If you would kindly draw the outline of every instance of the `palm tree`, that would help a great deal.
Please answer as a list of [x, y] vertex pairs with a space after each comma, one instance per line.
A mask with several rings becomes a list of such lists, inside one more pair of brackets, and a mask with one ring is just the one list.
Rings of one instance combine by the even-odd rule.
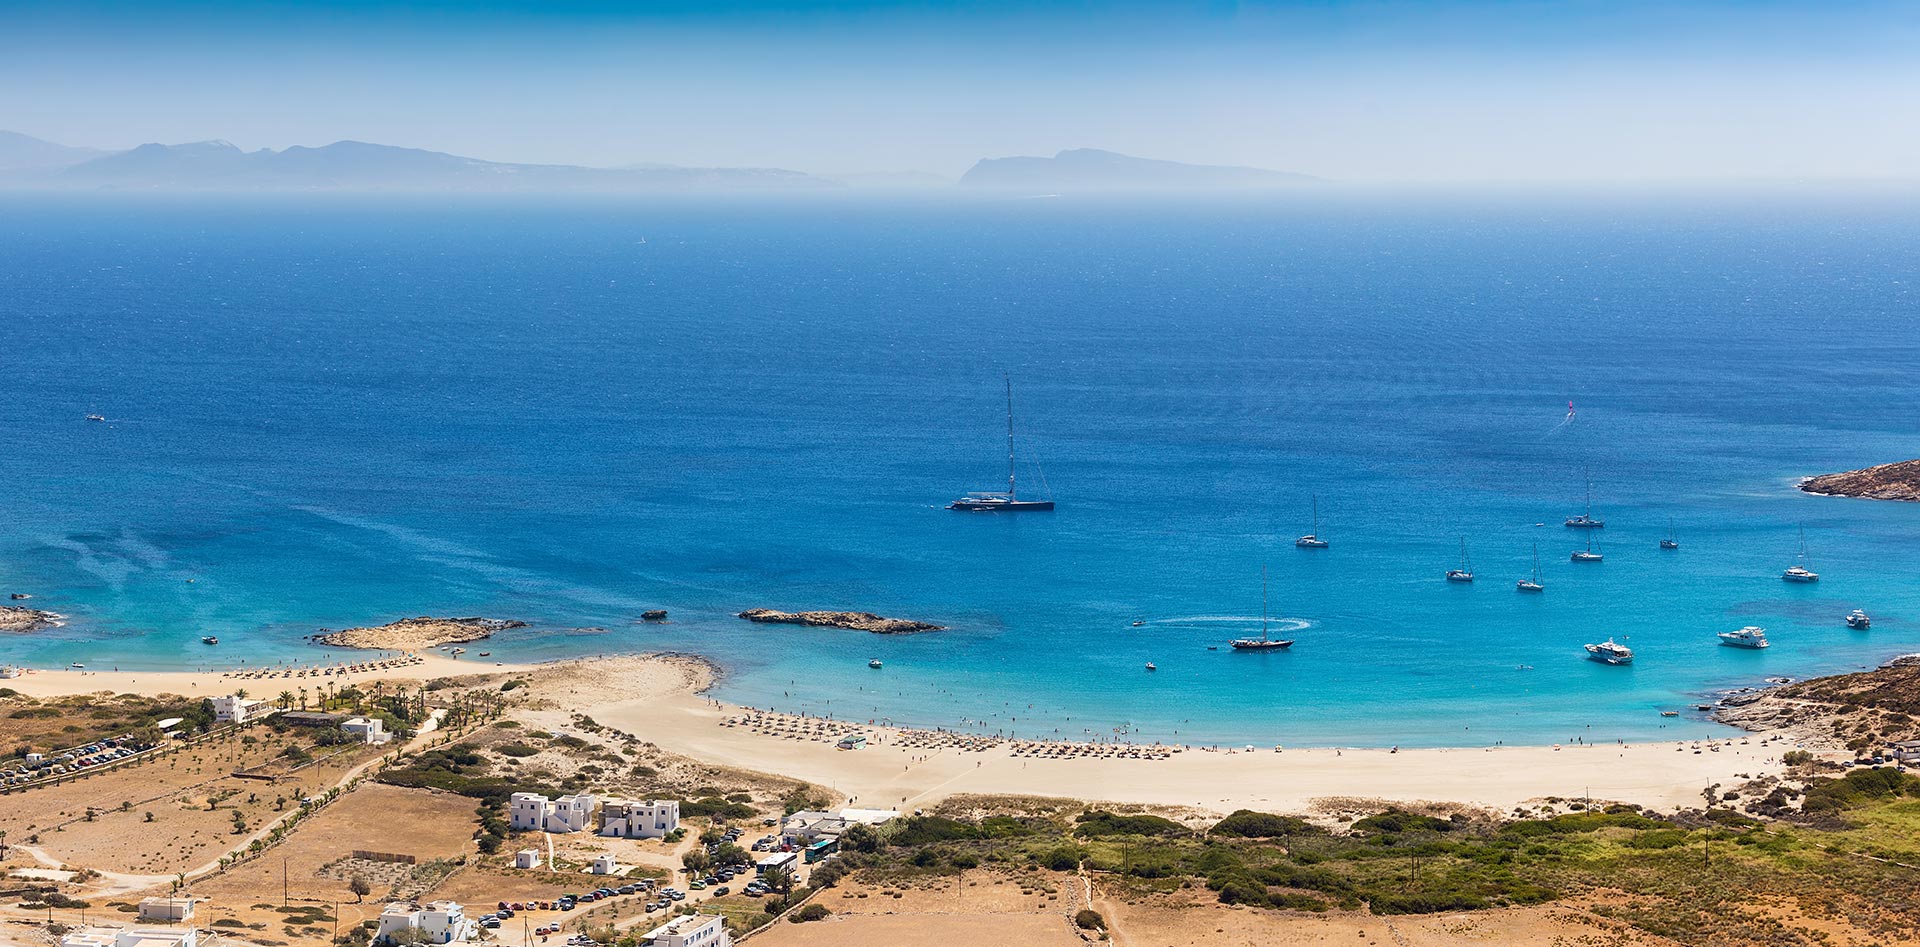
[[282, 710], [288, 709], [294, 702], [294, 694], [290, 691], [283, 689], [276, 698]]
[[248, 692], [243, 688], [237, 688], [234, 692], [235, 697], [243, 700], [248, 697]]
[[775, 891], [783, 897], [792, 891], [793, 884], [792, 872], [788, 869], [777, 867], [771, 867], [760, 872], [759, 879], [771, 890]]

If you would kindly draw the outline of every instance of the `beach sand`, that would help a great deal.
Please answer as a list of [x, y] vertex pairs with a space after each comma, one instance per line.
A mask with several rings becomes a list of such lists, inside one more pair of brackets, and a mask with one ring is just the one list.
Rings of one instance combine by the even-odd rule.
[[[0, 686], [37, 698], [106, 692], [153, 696], [164, 694], [213, 697], [233, 694], [236, 689], [245, 689], [250, 697], [270, 699], [282, 690], [312, 687], [319, 683], [361, 683], [377, 680], [419, 680], [523, 670], [527, 666], [498, 664], [489, 659], [461, 659], [428, 653], [419, 655], [417, 663], [358, 671], [344, 671], [330, 675], [317, 673], [320, 669], [354, 663], [373, 664], [383, 659], [372, 652], [361, 654], [346, 652], [353, 657], [326, 662], [263, 666], [241, 670], [179, 671], [123, 671], [84, 669], [28, 670], [18, 678], [0, 679]], [[264, 672], [276, 672], [266, 677], [242, 676]], [[281, 676], [282, 671], [291, 671], [293, 676]], [[301, 669], [310, 673], [300, 676]]]

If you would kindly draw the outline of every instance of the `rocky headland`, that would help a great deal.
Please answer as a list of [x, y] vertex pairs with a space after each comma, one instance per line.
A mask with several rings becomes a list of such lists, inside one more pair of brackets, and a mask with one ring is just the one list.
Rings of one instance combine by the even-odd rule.
[[52, 612], [16, 606], [0, 606], [0, 632], [29, 632], [60, 625], [63, 616]]
[[757, 623], [792, 624], [819, 627], [829, 627], [883, 634], [901, 634], [943, 630], [945, 626], [906, 619], [888, 618], [865, 612], [808, 611], [795, 613], [759, 608], [740, 612], [738, 617]]
[[382, 626], [353, 628], [336, 631], [323, 630], [312, 637], [315, 642], [327, 645], [362, 649], [416, 651], [440, 645], [470, 642], [486, 638], [499, 631], [526, 626], [526, 622], [475, 617], [441, 618], [423, 616], [403, 619]]
[[1759, 732], [1783, 732], [1812, 747], [1846, 748], [1858, 751], [1872, 748], [1878, 742], [1920, 738], [1920, 655], [1904, 655], [1875, 670], [1817, 678], [1759, 690], [1723, 699], [1713, 716], [1722, 722]]
[[1873, 466], [1859, 470], [1827, 474], [1808, 478], [1800, 482], [1799, 488], [1806, 492], [1821, 495], [1920, 502], [1920, 459]]

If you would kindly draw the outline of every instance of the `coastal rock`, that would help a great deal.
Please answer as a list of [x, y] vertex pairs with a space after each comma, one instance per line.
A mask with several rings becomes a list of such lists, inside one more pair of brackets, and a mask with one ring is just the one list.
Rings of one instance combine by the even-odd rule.
[[377, 627], [352, 628], [315, 635], [313, 641], [326, 645], [364, 649], [417, 651], [443, 644], [462, 643], [484, 639], [498, 631], [526, 626], [525, 622], [474, 617], [454, 618], [421, 617], [403, 619]]
[[57, 627], [64, 616], [51, 612], [16, 606], [0, 606], [0, 631], [9, 632], [30, 632], [49, 627]]
[[1822, 495], [1916, 502], [1920, 502], [1920, 459], [1880, 465], [1858, 470], [1828, 474], [1807, 478], [1798, 485], [1805, 492]]
[[899, 634], [943, 630], [945, 626], [906, 619], [888, 618], [864, 612], [809, 611], [794, 613], [761, 608], [740, 612], [738, 617], [757, 623], [793, 624], [820, 627], [830, 627], [871, 632], [878, 634]]
[[666, 621], [668, 617], [668, 613], [665, 609], [645, 610], [641, 615], [642, 621], [655, 622]]
[[1920, 665], [1894, 662], [1876, 670], [1817, 678], [1759, 690], [1749, 695], [1726, 698], [1714, 717], [1721, 722], [1760, 732], [1781, 732], [1813, 748], [1844, 748], [1857, 734], [1876, 733], [1884, 741], [1920, 738]]

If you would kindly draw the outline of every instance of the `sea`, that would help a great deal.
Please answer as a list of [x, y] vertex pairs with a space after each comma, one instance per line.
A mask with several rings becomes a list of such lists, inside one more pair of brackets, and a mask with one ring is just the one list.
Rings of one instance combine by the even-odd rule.
[[[1799, 477], [1920, 456], [1920, 199], [1911, 193], [1450, 193], [1329, 190], [1262, 199], [648, 198], [108, 194], [0, 196], [0, 588], [67, 617], [62, 628], [0, 637], [0, 662], [47, 668], [185, 669], [342, 659], [307, 635], [412, 616], [486, 616], [530, 623], [466, 649], [475, 665], [662, 650], [704, 655], [724, 670], [711, 696], [753, 706], [982, 733], [1233, 746], [1460, 746], [1699, 738], [1735, 734], [1692, 708], [1729, 690], [1868, 667], [1920, 645], [1920, 505], [1806, 496]], [[949, 630], [904, 636], [745, 623], [735, 614], [750, 607], [860, 610], [939, 623]], [[1010, 383], [1020, 496], [1056, 500], [1054, 512], [973, 515], [943, 508], [963, 491], [1005, 488]], [[1625, 668], [1588, 661], [1583, 645], [1613, 637], [1639, 655]], [[1769, 630], [1768, 651], [1720, 647], [1715, 634], [1750, 624]], [[1292, 648], [1241, 654], [1226, 642], [1263, 631]], [[1560, 525], [1586, 507], [1588, 480], [1600, 531]], [[1782, 582], [1803, 549], [1819, 584]], [[1322, 550], [1297, 549], [1317, 501]], [[1516, 593], [1537, 551], [1545, 592]], [[1465, 550], [1477, 582], [1445, 582]], [[1867, 633], [1841, 622], [1857, 606], [1874, 616]], [[1603, 563], [1569, 561], [1592, 538]]]

